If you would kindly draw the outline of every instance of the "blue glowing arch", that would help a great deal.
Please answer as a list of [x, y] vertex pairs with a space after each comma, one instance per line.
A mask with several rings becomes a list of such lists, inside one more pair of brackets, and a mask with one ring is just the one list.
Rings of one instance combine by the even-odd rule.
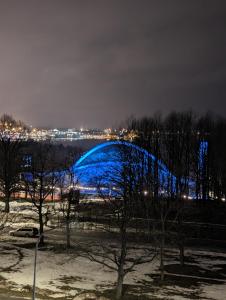
[[[103, 143], [96, 146], [87, 152], [74, 164], [73, 169], [79, 167], [84, 160], [99, 150], [108, 147], [116, 145], [119, 146], [124, 146], [135, 149], [136, 150], [144, 154], [144, 156], [151, 158], [154, 161], [156, 158], [150, 153], [146, 150], [134, 144], [128, 142], [122, 141], [108, 141], [110, 142]], [[159, 164], [163, 170], [168, 171], [168, 170], [164, 164], [159, 161]]]
[[[110, 185], [110, 177], [107, 175], [110, 169], [111, 177], [112, 179], [112, 170], [119, 169], [122, 167], [122, 161], [118, 159], [118, 153], [122, 147], [125, 147], [131, 151], [134, 151], [134, 155], [141, 154], [146, 162], [156, 162], [155, 156], [150, 153], [146, 150], [134, 144], [128, 142], [122, 141], [108, 141], [110, 142], [103, 143], [96, 146], [84, 154], [71, 168], [73, 172], [77, 177], [81, 185], [89, 187], [96, 185], [95, 179], [99, 177], [100, 178], [105, 178], [106, 186], [109, 182]], [[170, 178], [172, 186], [175, 186], [176, 179], [174, 175], [170, 173], [168, 169], [163, 162], [162, 163], [159, 159], [158, 164], [159, 176], [160, 182], [167, 182]]]

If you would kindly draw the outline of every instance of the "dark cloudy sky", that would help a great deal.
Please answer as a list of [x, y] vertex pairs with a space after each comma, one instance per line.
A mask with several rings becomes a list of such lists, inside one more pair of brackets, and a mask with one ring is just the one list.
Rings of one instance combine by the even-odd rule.
[[165, 113], [173, 109], [179, 110], [192, 108], [198, 111], [212, 110], [226, 116], [226, 1], [172, 0], [135, 0], [35, 0], [0, 0], [0, 113], [8, 112], [34, 126], [69, 127], [104, 127], [116, 124], [133, 114], [139, 116], [151, 114], [158, 110]]

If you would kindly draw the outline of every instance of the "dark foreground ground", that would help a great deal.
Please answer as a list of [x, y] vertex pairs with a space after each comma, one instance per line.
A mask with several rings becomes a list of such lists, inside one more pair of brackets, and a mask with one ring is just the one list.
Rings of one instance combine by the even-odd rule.
[[[203, 244], [203, 241], [197, 242], [191, 245], [187, 245], [185, 254], [186, 256], [184, 268], [180, 267], [179, 261], [178, 250], [174, 247], [167, 247], [165, 256], [166, 272], [165, 280], [162, 284], [159, 277], [159, 264], [158, 259], [153, 265], [143, 266], [139, 269], [143, 275], [132, 273], [133, 280], [126, 281], [124, 287], [125, 294], [123, 300], [156, 300], [160, 299], [167, 300], [226, 300], [226, 251], [222, 247], [218, 247], [214, 241], [210, 241]], [[38, 284], [44, 267], [56, 269], [60, 267], [62, 274], [61, 281], [62, 285], [58, 286], [59, 294], [58, 298], [51, 295], [51, 291], [42, 290], [38, 290], [37, 295], [38, 299], [49, 300], [53, 299], [66, 300], [71, 300], [75, 297], [69, 294], [76, 290], [80, 293], [86, 293], [87, 289], [81, 288], [79, 291], [80, 283], [84, 282], [84, 275], [80, 275], [82, 264], [77, 264], [74, 255], [76, 251], [78, 243], [83, 242], [98, 241], [106, 242], [112, 237], [106, 232], [86, 229], [84, 230], [74, 228], [72, 231], [72, 248], [69, 253], [65, 249], [65, 236], [64, 227], [50, 232], [46, 234], [47, 248], [39, 252], [38, 271]], [[4, 270], [1, 274], [3, 276], [0, 280], [0, 300], [10, 299], [14, 300], [27, 299], [31, 299], [31, 287], [23, 287], [15, 282], [10, 289], [11, 276], [16, 272], [19, 279], [20, 273], [24, 272], [23, 268], [30, 263], [26, 259], [30, 256], [32, 262], [34, 253], [35, 239], [17, 238], [6, 235], [2, 237], [1, 246], [1, 257], [7, 255], [8, 251], [13, 251], [16, 249], [20, 256], [16, 266]], [[112, 282], [107, 284], [103, 282], [104, 276], [109, 274], [107, 270], [103, 270], [103, 275], [96, 289], [90, 291], [97, 295], [101, 295], [114, 300], [114, 288], [115, 276], [114, 273]], [[89, 262], [87, 274], [91, 283], [101, 274], [97, 273], [101, 266], [98, 266], [92, 271], [92, 262]], [[74, 264], [73, 269], [73, 276], [69, 274], [71, 271], [70, 264]], [[63, 257], [70, 261], [68, 265], [63, 261]], [[53, 291], [57, 284], [52, 280]], [[32, 264], [31, 267], [30, 274], [32, 274]], [[28, 282], [32, 282], [31, 277]], [[41, 260], [44, 256], [45, 261]]]

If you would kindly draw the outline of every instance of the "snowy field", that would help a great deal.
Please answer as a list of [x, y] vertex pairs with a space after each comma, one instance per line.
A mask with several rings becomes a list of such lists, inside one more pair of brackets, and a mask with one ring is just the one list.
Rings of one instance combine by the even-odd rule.
[[[206, 300], [226, 300], [226, 253], [216, 250], [190, 249], [186, 250], [186, 263], [183, 269], [179, 266], [179, 257], [177, 249], [166, 249], [166, 274], [164, 284], [159, 281], [159, 259], [157, 258], [152, 262], [137, 266], [134, 270], [125, 277], [125, 300], [134, 300], [138, 299], [145, 300], [150, 299], [155, 300], [159, 299], [170, 300], [191, 300], [195, 299]], [[47, 248], [38, 251], [36, 290], [38, 299], [48, 300], [53, 299], [67, 300], [82, 299], [113, 299], [113, 295], [116, 278], [116, 273], [99, 264], [78, 255], [77, 245], [79, 241], [88, 242], [96, 238], [104, 244], [106, 239], [101, 240], [101, 236], [83, 226], [87, 230], [82, 230], [78, 227], [73, 231], [72, 248], [69, 252], [64, 248], [64, 229], [58, 229], [55, 234], [47, 236]], [[0, 300], [2, 295], [8, 295], [9, 300], [11, 295], [22, 297], [22, 299], [31, 299], [33, 278], [35, 245], [36, 240], [31, 238], [9, 237], [8, 228], [0, 233]], [[12, 212], [19, 212], [10, 227], [17, 228], [24, 224], [24, 217], [27, 225], [37, 225], [37, 214], [31, 204], [15, 202], [11, 204]], [[97, 295], [102, 297], [91, 298]], [[79, 234], [80, 239], [76, 238]], [[134, 255], [138, 255], [137, 251]]]
[[[161, 284], [159, 281], [159, 262], [157, 258], [153, 263], [148, 263], [139, 266], [125, 278], [125, 284], [127, 288], [128, 294], [126, 299], [170, 299], [183, 300], [187, 299], [226, 300], [226, 254], [217, 252], [210, 252], [198, 250], [187, 250], [186, 254], [187, 258], [187, 263], [182, 276], [178, 262], [176, 250], [167, 249], [167, 271], [165, 283]], [[54, 248], [38, 251], [37, 274], [37, 292], [39, 299], [74, 299], [75, 296], [88, 291], [106, 295], [113, 289], [116, 278], [115, 272], [85, 258], [77, 256], [73, 250], [68, 252], [62, 248], [56, 247]], [[34, 257], [34, 248], [29, 248], [29, 244], [21, 245], [25, 239], [21, 239], [19, 247], [14, 245], [13, 239], [10, 243], [1, 243], [0, 248], [1, 253], [0, 258], [1, 280], [0, 291], [4, 288], [25, 296], [29, 299], [33, 279]]]

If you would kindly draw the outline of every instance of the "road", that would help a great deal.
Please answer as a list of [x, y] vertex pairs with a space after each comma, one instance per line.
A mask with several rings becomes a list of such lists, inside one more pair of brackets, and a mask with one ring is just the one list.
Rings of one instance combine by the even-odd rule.
[[[110, 240], [111, 241], [112, 241], [114, 236], [113, 234], [106, 231], [95, 229], [97, 230], [83, 230], [75, 228], [71, 228], [71, 244], [75, 245], [81, 243], [92, 242], [96, 241], [96, 242], [105, 240], [106, 241]], [[65, 228], [58, 228], [54, 229], [45, 229], [44, 235], [45, 237], [45, 242], [49, 245], [65, 244], [66, 242], [66, 232]], [[3, 235], [1, 235], [0, 240], [2, 242], [8, 243], [22, 247], [33, 247], [37, 240], [37, 238], [16, 237], [12, 236], [10, 236], [7, 232]]]
[[[102, 231], [96, 230], [98, 231], [92, 230], [81, 230], [73, 228], [71, 230], [71, 240], [75, 242], [77, 242], [95, 240], [99, 238], [103, 239], [107, 239], [112, 238], [111, 234], [107, 233], [109, 232]], [[59, 228], [61, 229], [56, 229], [52, 231], [45, 231], [45, 235], [47, 239], [52, 239], [57, 241], [62, 241], [67, 238], [66, 237], [65, 228]]]

